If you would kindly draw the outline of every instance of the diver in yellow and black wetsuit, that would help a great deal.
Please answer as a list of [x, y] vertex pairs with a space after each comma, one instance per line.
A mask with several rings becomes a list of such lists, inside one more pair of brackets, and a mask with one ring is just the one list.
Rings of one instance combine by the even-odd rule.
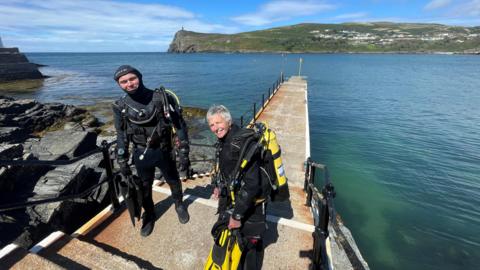
[[266, 205], [265, 200], [258, 200], [262, 195], [262, 187], [259, 164], [260, 156], [254, 156], [242, 175], [241, 179], [232, 179], [234, 171], [240, 157], [240, 152], [245, 143], [245, 136], [242, 136], [245, 130], [232, 123], [232, 118], [228, 109], [221, 105], [213, 105], [208, 111], [206, 116], [210, 129], [218, 139], [217, 146], [218, 171], [216, 174], [216, 181], [213, 193], [214, 197], [219, 199], [219, 204], [218, 208], [219, 218], [215, 227], [220, 223], [226, 223], [229, 229], [239, 229], [243, 238], [244, 245], [239, 265], [239, 269], [261, 269], [264, 249], [262, 238], [266, 228]]

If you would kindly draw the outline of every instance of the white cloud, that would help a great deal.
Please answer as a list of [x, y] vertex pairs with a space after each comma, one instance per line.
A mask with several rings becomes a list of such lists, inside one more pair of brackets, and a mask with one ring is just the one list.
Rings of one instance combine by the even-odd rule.
[[203, 32], [212, 32], [217, 31], [230, 32], [234, 29], [217, 24], [211, 24], [201, 21], [197, 15], [187, 10], [170, 5], [117, 2], [110, 0], [89, 1], [87, 0], [67, 1], [44, 0], [40, 1], [30, 0], [21, 1], [11, 0], [6, 3], [2, 3], [0, 25], [0, 32], [5, 46], [19, 47], [25, 51], [40, 51], [42, 47], [48, 50], [54, 46], [47, 47], [43, 44], [58, 44], [55, 48], [65, 51], [125, 51], [121, 48], [134, 48], [138, 50], [157, 51], [166, 50], [173, 37], [174, 33], [183, 26], [188, 30]]
[[425, 5], [424, 9], [426, 10], [430, 10], [437, 9], [445, 7], [451, 3], [451, 0], [432, 0], [426, 5]]
[[[432, 1], [423, 9], [431, 11], [430, 10], [443, 8], [442, 10], [442, 14], [437, 15], [438, 17], [434, 18], [430, 18], [430, 22], [436, 22], [451, 25], [457, 25], [472, 26], [479, 25], [480, 17], [480, 0], [468, 0], [446, 1], [440, 1]], [[424, 17], [423, 20], [427, 19], [429, 18]]]
[[234, 21], [245, 25], [256, 26], [266, 25], [275, 22], [288, 20], [296, 17], [312, 15], [328, 10], [335, 9], [333, 5], [328, 4], [321, 2], [309, 0], [295, 1], [297, 0], [282, 0], [278, 1], [271, 1], [261, 6], [256, 12], [242, 15], [232, 18]]
[[465, 16], [476, 17], [480, 16], [480, 0], [470, 0], [472, 1], [467, 1], [458, 5], [455, 9], [455, 13], [460, 17], [461, 16]]

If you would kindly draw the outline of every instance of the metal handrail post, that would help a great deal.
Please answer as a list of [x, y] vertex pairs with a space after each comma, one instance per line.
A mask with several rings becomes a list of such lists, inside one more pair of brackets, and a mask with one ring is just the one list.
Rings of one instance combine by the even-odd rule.
[[113, 166], [112, 162], [110, 158], [109, 150], [109, 146], [106, 140], [103, 140], [101, 144], [103, 157], [105, 162], [105, 166], [108, 182], [108, 192], [114, 209], [118, 209], [120, 205], [119, 202], [117, 195], [118, 193], [116, 189], [117, 187], [116, 183], [114, 183], [113, 172]]
[[256, 103], [253, 103], [253, 123], [257, 122], [256, 121]]
[[319, 203], [318, 201], [318, 206], [320, 211], [319, 214], [319, 224], [316, 224], [320, 229], [325, 236], [328, 236], [328, 231], [329, 215], [328, 200], [327, 202], [326, 191], [327, 187], [324, 187], [322, 190], [323, 197]]
[[266, 108], [265, 107], [265, 98], [263, 93], [262, 95], [262, 109]]
[[243, 127], [243, 114], [240, 118], [240, 127], [244, 128]]
[[[328, 226], [330, 218], [329, 203], [329, 197], [333, 191], [333, 186], [328, 182], [322, 189], [322, 200], [317, 201], [318, 213], [319, 213], [318, 222], [315, 222], [315, 229], [313, 235], [314, 239], [313, 254], [313, 264], [312, 262], [313, 269], [329, 269], [328, 264], [329, 264], [326, 252], [326, 240], [329, 235]], [[326, 170], [325, 175], [326, 183], [328, 180], [328, 173]]]
[[[326, 251], [326, 240], [329, 236], [328, 227], [328, 222], [329, 218], [328, 211], [328, 206], [326, 201], [327, 200], [323, 199], [318, 203], [320, 224], [316, 224], [315, 229], [313, 235], [314, 240], [313, 247], [313, 256], [312, 269], [319, 269], [323, 270], [329, 269], [328, 265], [329, 263]], [[326, 219], [326, 224], [322, 226], [322, 224]]]
[[315, 181], [315, 169], [317, 169], [313, 166], [312, 165], [308, 183], [307, 190], [306, 206], [311, 207], [311, 203], [313, 195], [313, 189]]
[[311, 159], [309, 156], [306, 161], [305, 175], [304, 184], [304, 189], [303, 187], [304, 192], [307, 192], [308, 185], [311, 169], [312, 165], [311, 164]]

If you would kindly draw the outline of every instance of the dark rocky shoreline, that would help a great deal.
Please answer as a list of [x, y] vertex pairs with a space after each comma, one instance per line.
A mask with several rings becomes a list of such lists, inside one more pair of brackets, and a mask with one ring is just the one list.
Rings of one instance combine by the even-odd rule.
[[[99, 125], [95, 118], [85, 110], [73, 106], [56, 103], [47, 103], [43, 104], [30, 99], [17, 100], [0, 95], [0, 160], [26, 161], [43, 160], [64, 160], [79, 156], [96, 148], [96, 131]], [[0, 204], [16, 203], [49, 198], [82, 190], [99, 182], [103, 171], [100, 166], [101, 158], [101, 153], [69, 165], [55, 167], [46, 165], [38, 166], [26, 165], [4, 166], [0, 167]], [[105, 197], [107, 188], [103, 185], [102, 190], [83, 202], [67, 201], [50, 204], [44, 204], [22, 209], [0, 213], [0, 225], [2, 233], [0, 245], [3, 246], [13, 241], [22, 246], [28, 247], [55, 230], [72, 231], [107, 204]]]

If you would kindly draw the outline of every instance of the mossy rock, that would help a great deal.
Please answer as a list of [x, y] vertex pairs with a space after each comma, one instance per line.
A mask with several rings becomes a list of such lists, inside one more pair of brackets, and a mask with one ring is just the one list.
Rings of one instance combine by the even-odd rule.
[[70, 123], [74, 123], [81, 127], [86, 128], [94, 128], [97, 133], [99, 133], [101, 124], [97, 118], [94, 115], [87, 111], [84, 112], [84, 113], [76, 115], [72, 117], [69, 117], [58, 120], [53, 124], [41, 131], [33, 133], [36, 136], [43, 137], [46, 133], [64, 129]]
[[183, 114], [185, 118], [201, 118], [205, 119], [206, 113], [207, 113], [207, 109], [195, 107], [183, 107]]
[[7, 93], [18, 94], [35, 92], [36, 91], [43, 86], [44, 79], [33, 79], [31, 80], [20, 80], [16, 81], [0, 82], [0, 91]]

